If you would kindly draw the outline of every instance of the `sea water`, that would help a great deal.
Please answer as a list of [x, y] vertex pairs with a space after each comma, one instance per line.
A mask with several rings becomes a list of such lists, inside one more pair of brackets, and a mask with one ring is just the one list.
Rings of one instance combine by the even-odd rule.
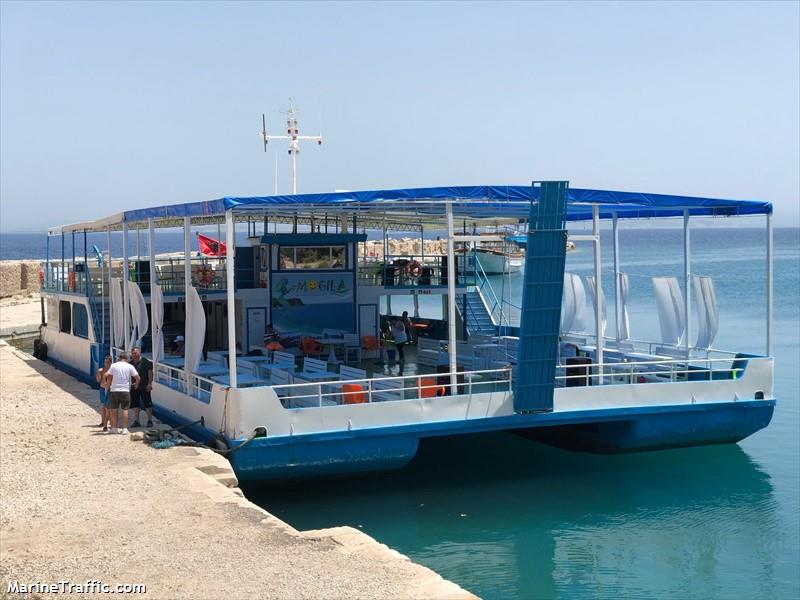
[[[560, 451], [502, 432], [423, 441], [418, 457], [404, 470], [383, 475], [246, 489], [246, 496], [300, 530], [348, 524], [359, 529], [484, 598], [797, 598], [800, 594], [800, 413], [798, 409], [800, 356], [800, 232], [794, 228], [774, 230], [774, 338], [776, 411], [770, 426], [737, 444], [607, 456]], [[753, 353], [765, 352], [766, 240], [764, 229], [692, 228], [692, 272], [714, 278], [721, 322], [715, 347]], [[620, 265], [630, 276], [630, 328], [634, 338], [658, 340], [659, 329], [650, 276], [674, 275], [683, 281], [681, 228], [622, 228]], [[592, 245], [580, 243], [567, 257], [567, 270], [584, 275], [593, 272]], [[605, 293], [612, 311], [613, 285], [608, 231], [603, 231], [603, 272]], [[507, 296], [519, 298], [521, 276], [494, 279], [495, 292], [505, 284]], [[614, 332], [613, 314], [608, 318], [608, 332]]]

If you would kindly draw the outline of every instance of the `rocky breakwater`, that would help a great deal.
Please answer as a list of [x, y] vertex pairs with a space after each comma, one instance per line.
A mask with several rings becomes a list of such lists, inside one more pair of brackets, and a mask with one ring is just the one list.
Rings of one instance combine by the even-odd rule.
[[[441, 256], [446, 255], [447, 249], [447, 242], [445, 239], [424, 241], [424, 253], [422, 240], [418, 238], [403, 237], [398, 239], [393, 238], [388, 241], [388, 254], [392, 256], [399, 256], [418, 257], [423, 255], [428, 256]], [[363, 244], [359, 254], [363, 257], [374, 259], [383, 259], [385, 250], [384, 243], [382, 240], [369, 240]]]
[[39, 275], [41, 265], [41, 261], [24, 260], [4, 260], [0, 262], [0, 298], [6, 298], [15, 296], [28, 295], [38, 292], [40, 288]]

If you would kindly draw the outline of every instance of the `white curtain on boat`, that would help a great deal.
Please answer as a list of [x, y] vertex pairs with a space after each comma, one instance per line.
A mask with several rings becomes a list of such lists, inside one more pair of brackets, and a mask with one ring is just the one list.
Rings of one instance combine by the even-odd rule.
[[112, 277], [110, 287], [110, 293], [113, 315], [113, 326], [115, 347], [120, 348], [124, 348], [125, 342], [124, 319], [124, 307], [122, 287], [122, 278]]
[[151, 284], [151, 306], [152, 328], [152, 352], [153, 362], [160, 362], [164, 354], [163, 349], [163, 334], [162, 330], [163, 322], [163, 297], [160, 285], [155, 284]]
[[676, 277], [652, 277], [655, 292], [662, 342], [669, 345], [679, 345], [685, 332], [684, 303], [680, 287]]
[[[607, 322], [605, 297], [602, 288], [599, 290], [599, 294], [601, 317], [601, 335], [605, 335]], [[586, 276], [587, 290], [591, 300], [592, 306], [595, 307], [597, 300], [595, 281], [594, 276]], [[593, 314], [597, 314], [594, 311]]]
[[561, 331], [565, 333], [581, 331], [585, 330], [585, 316], [586, 298], [585, 291], [580, 275], [564, 272], [564, 279], [561, 318]]
[[187, 373], [192, 373], [196, 370], [200, 362], [205, 338], [206, 326], [206, 320], [202, 303], [196, 288], [190, 285], [186, 298], [186, 313], [184, 351], [184, 368]]
[[696, 348], [710, 348], [717, 334], [719, 326], [719, 317], [715, 292], [712, 278], [703, 276], [693, 276], [693, 280], [695, 293], [698, 333], [696, 344]]
[[127, 282], [128, 287], [131, 318], [131, 349], [136, 346], [141, 346], [142, 339], [146, 334], [149, 328], [149, 322], [146, 304], [144, 297], [138, 284], [132, 281]]
[[621, 314], [619, 332], [620, 340], [628, 340], [630, 336], [629, 316], [627, 307], [627, 303], [629, 292], [629, 279], [627, 273], [619, 273], [619, 283], [618, 281], [621, 307], [620, 306], [620, 316]]

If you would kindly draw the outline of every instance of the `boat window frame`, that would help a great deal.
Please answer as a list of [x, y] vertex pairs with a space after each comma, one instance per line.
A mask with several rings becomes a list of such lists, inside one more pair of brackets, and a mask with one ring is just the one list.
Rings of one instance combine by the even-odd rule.
[[72, 334], [72, 311], [71, 302], [67, 300], [59, 300], [58, 310], [59, 316], [59, 332], [68, 334]]
[[72, 302], [72, 335], [84, 339], [89, 339], [89, 319], [87, 307], [83, 304], [78, 302]]
[[[281, 244], [278, 247], [278, 270], [283, 271], [311, 272], [320, 271], [347, 271], [347, 244], [322, 244], [318, 245], [308, 244], [287, 245]], [[328, 252], [328, 264], [321, 266], [301, 266], [298, 262], [298, 251], [313, 251], [318, 252], [322, 251], [323, 255], [326, 248]], [[291, 251], [291, 259], [293, 266], [289, 267], [285, 266], [283, 262], [285, 256], [284, 251]], [[287, 253], [286, 260], [290, 259]]]

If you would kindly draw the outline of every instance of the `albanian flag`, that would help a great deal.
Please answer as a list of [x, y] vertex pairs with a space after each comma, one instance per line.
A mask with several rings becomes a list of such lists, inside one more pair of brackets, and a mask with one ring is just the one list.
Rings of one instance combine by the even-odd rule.
[[222, 257], [226, 256], [226, 245], [225, 243], [203, 235], [198, 233], [198, 239], [200, 252], [203, 256], [216, 257]]

